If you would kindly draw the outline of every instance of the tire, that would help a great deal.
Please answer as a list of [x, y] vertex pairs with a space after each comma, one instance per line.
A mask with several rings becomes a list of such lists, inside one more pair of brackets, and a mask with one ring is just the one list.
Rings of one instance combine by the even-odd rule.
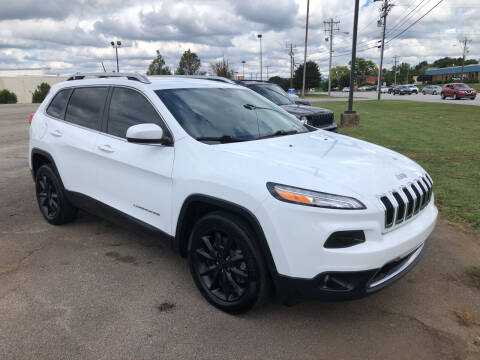
[[47, 222], [54, 225], [58, 225], [65, 224], [72, 221], [76, 216], [78, 209], [72, 205], [66, 197], [58, 177], [52, 168], [48, 165], [42, 165], [37, 171], [35, 179], [36, 197], [40, 211]]
[[424, 95], [426, 95], [426, 92], [424, 91], [421, 93]]
[[437, 93], [438, 92], [434, 91], [433, 90], [432, 95], [437, 95]]
[[218, 211], [205, 215], [195, 225], [189, 239], [188, 257], [191, 274], [197, 287], [208, 302], [222, 311], [232, 314], [238, 314], [247, 312], [255, 306], [261, 305], [268, 297], [271, 287], [268, 272], [262, 255], [256, 244], [255, 237], [246, 222], [236, 216], [226, 212]]
[[444, 93], [441, 93], [441, 99], [444, 100], [446, 99], [446, 97]]
[[455, 93], [454, 92], [453, 99], [454, 100], [458, 100], [457, 94]]

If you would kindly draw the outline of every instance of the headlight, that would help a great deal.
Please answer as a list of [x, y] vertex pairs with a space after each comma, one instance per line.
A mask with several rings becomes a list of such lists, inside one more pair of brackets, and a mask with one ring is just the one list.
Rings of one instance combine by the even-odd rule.
[[366, 209], [365, 205], [358, 200], [350, 197], [343, 196], [308, 190], [269, 182], [267, 186], [268, 189], [273, 196], [279, 200], [302, 205], [326, 208], [351, 210]]

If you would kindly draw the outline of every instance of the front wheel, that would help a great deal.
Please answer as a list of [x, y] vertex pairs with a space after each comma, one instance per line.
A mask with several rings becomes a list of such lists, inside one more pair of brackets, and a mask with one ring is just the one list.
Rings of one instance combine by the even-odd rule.
[[191, 273], [196, 285], [206, 300], [216, 307], [228, 313], [237, 314], [246, 312], [256, 305], [262, 303], [268, 296], [270, 285], [265, 263], [257, 245], [255, 237], [247, 224], [240, 218], [228, 213], [220, 211], [208, 214], [201, 218], [195, 225], [190, 236], [189, 245], [189, 264]]
[[58, 177], [51, 167], [48, 165], [43, 165], [37, 170], [35, 179], [37, 203], [44, 218], [50, 223], [55, 225], [59, 225], [67, 223], [71, 221], [75, 218], [78, 209], [73, 206], [66, 197], [63, 191]]
[[426, 95], [426, 92], [424, 91], [421, 93], [424, 95]]

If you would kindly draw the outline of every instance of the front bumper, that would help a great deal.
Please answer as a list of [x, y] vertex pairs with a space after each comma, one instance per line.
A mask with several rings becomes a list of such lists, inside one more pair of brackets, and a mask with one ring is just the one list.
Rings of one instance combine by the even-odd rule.
[[[285, 203], [273, 198], [267, 198], [256, 214], [262, 226], [271, 252], [275, 267], [272, 275], [279, 296], [285, 298], [295, 296], [331, 299], [336, 298], [354, 298], [364, 296], [374, 292], [393, 282], [413, 267], [423, 254], [424, 244], [436, 225], [438, 212], [433, 199], [416, 217], [392, 230], [388, 231], [384, 230], [384, 211], [368, 205], [366, 210], [351, 211], [324, 209]], [[357, 245], [345, 248], [325, 248], [324, 243], [333, 232], [361, 230], [365, 233], [365, 242]], [[406, 260], [420, 248], [422, 249], [408, 266], [381, 283], [377, 283], [377, 278], [385, 269], [392, 270], [396, 262]], [[320, 286], [326, 275], [335, 275], [333, 281], [350, 283], [340, 291], [331, 291]]]
[[406, 255], [390, 262], [380, 268], [362, 271], [350, 272], [328, 272], [320, 274], [312, 279], [306, 279], [294, 278], [286, 276], [277, 276], [275, 280], [276, 289], [278, 294], [285, 303], [292, 303], [301, 298], [305, 298], [323, 300], [349, 300], [361, 298], [377, 292], [401, 278], [411, 270], [420, 260], [425, 252], [426, 246], [426, 241], [418, 247]]

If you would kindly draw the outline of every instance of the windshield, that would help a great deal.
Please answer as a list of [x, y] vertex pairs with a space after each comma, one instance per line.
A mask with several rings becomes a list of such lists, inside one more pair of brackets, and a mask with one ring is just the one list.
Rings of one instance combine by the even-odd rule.
[[468, 88], [470, 87], [465, 84], [457, 84], [454, 86], [458, 89], [470, 89]]
[[227, 142], [253, 140], [264, 137], [287, 135], [294, 133], [310, 131], [299, 120], [273, 105], [262, 97], [246, 89], [230, 88], [189, 88], [185, 89], [171, 89], [159, 90], [155, 92], [186, 132], [191, 136], [202, 141]]
[[269, 85], [261, 84], [252, 84], [247, 87], [265, 97], [277, 105], [283, 105], [292, 104], [293, 102], [284, 91], [282, 88], [277, 85], [273, 84], [267, 84]]

